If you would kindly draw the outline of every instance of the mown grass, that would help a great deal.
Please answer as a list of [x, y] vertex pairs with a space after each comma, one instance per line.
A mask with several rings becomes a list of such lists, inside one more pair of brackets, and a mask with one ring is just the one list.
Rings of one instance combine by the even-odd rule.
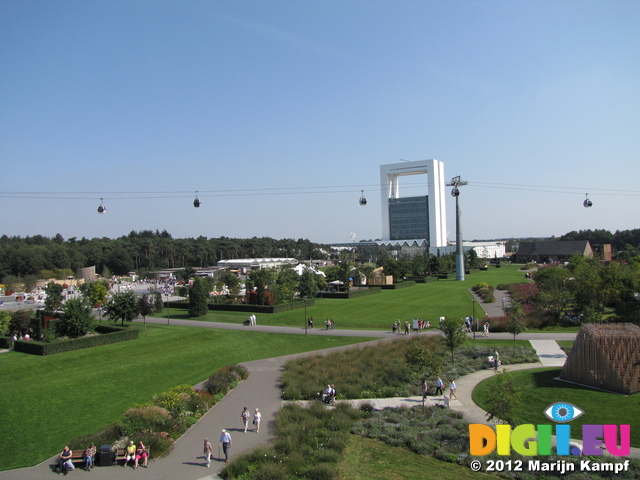
[[48, 458], [59, 451], [61, 447], [77, 436], [99, 432], [122, 415], [132, 404], [149, 402], [154, 395], [180, 384], [195, 384], [206, 379], [221, 366], [252, 360], [321, 349], [371, 340], [359, 338], [304, 336], [218, 330], [202, 328], [156, 325], [147, 325], [147, 331], [141, 331], [138, 340], [74, 351], [44, 357], [12, 352], [0, 355], [0, 421], [3, 433], [0, 437], [0, 470], [32, 465]]
[[[403, 322], [415, 318], [431, 321], [432, 325], [437, 324], [440, 316], [451, 316], [463, 318], [472, 314], [472, 299], [469, 289], [482, 280], [494, 286], [500, 283], [525, 283], [524, 274], [518, 270], [519, 265], [507, 265], [499, 269], [491, 269], [467, 275], [465, 281], [457, 281], [450, 279], [394, 290], [384, 290], [377, 294], [351, 299], [315, 299], [315, 305], [307, 307], [307, 317], [313, 316], [316, 328], [324, 328], [324, 319], [333, 318], [336, 328], [385, 330], [390, 332], [393, 321], [399, 319]], [[304, 328], [304, 309], [274, 314], [258, 315], [258, 324]], [[234, 323], [241, 323], [248, 317], [247, 313], [210, 311], [205, 316], [192, 318], [196, 320]], [[169, 315], [173, 318], [189, 318], [186, 310], [170, 309]], [[475, 303], [475, 317], [484, 316], [481, 303]], [[167, 311], [157, 313], [156, 317], [166, 317]]]
[[[640, 417], [640, 393], [629, 396], [599, 391], [556, 380], [562, 370], [558, 368], [545, 368], [511, 372], [515, 383], [522, 393], [523, 406], [516, 417], [518, 424], [547, 424], [552, 422], [542, 413], [552, 404], [561, 401], [576, 405], [586, 413], [570, 422], [573, 438], [581, 438], [582, 424], [631, 424], [631, 446], [640, 447], [640, 425], [638, 421]], [[494, 378], [489, 378], [478, 385], [473, 392], [473, 401], [482, 408], [486, 409], [490, 397], [495, 395]]]

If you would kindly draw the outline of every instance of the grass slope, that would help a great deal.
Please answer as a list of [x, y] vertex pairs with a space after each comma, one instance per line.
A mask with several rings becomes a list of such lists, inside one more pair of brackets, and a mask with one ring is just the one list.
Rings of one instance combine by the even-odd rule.
[[[402, 321], [418, 318], [436, 323], [440, 316], [464, 317], [472, 314], [472, 306], [470, 288], [478, 283], [483, 281], [495, 286], [501, 283], [521, 283], [525, 281], [523, 272], [519, 271], [519, 265], [508, 265], [501, 268], [467, 274], [465, 281], [445, 280], [394, 290], [383, 290], [381, 293], [352, 299], [315, 299], [315, 305], [307, 307], [307, 317], [313, 316], [316, 328], [324, 328], [324, 319], [333, 318], [336, 328], [390, 330], [392, 322], [398, 319]], [[294, 310], [277, 314], [259, 315], [258, 323], [268, 325], [304, 327], [304, 310]], [[210, 311], [204, 316], [194, 318], [206, 321], [241, 323], [248, 317], [246, 313]], [[186, 310], [170, 309], [170, 317], [175, 318], [189, 318]], [[484, 315], [481, 303], [475, 303], [476, 318]], [[166, 317], [166, 310], [156, 315], [160, 317]]]
[[[561, 368], [544, 368], [516, 372], [512, 372], [516, 386], [522, 390], [523, 407], [517, 418], [519, 424], [546, 424], [553, 423], [542, 413], [551, 404], [562, 401], [576, 405], [586, 413], [570, 423], [572, 430], [572, 437], [576, 439], [582, 439], [581, 429], [583, 424], [631, 424], [631, 446], [640, 447], [640, 409], [639, 394], [627, 396], [599, 391], [555, 380], [559, 375]], [[473, 401], [482, 408], [486, 409], [487, 402], [491, 395], [496, 395], [493, 386], [495, 379], [489, 378], [478, 385], [473, 392]]]
[[125, 411], [135, 403], [149, 402], [153, 396], [179, 384], [195, 384], [207, 378], [221, 366], [252, 360], [321, 349], [372, 340], [367, 338], [301, 336], [229, 331], [172, 326], [148, 325], [137, 340], [43, 357], [12, 352], [0, 355], [0, 421], [3, 433], [0, 437], [0, 470], [32, 465], [48, 458], [60, 450], [65, 443], [77, 436], [101, 431], [104, 427], [120, 418]]

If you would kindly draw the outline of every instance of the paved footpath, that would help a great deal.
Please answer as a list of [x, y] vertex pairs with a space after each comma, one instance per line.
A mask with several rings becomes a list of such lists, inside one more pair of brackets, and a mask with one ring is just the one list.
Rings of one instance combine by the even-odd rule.
[[[88, 473], [79, 469], [69, 475], [80, 476], [86, 474], [95, 479], [109, 480], [131, 478], [154, 480], [199, 480], [220, 478], [216, 475], [223, 467], [222, 459], [215, 458], [210, 469], [206, 469], [203, 454], [203, 438], [208, 437], [214, 448], [214, 458], [218, 456], [218, 442], [221, 429], [225, 428], [231, 433], [233, 444], [231, 451], [232, 456], [244, 451], [269, 442], [272, 438], [272, 425], [276, 413], [282, 405], [280, 379], [284, 363], [290, 359], [321, 353], [317, 352], [308, 352], [300, 354], [291, 355], [242, 363], [250, 372], [249, 378], [243, 381], [217, 404], [184, 435], [177, 441], [173, 450], [168, 456], [150, 462], [148, 469], [139, 467], [134, 473], [131, 467], [97, 467]], [[471, 400], [471, 393], [476, 384], [495, 373], [491, 370], [482, 370], [456, 380], [459, 400], [451, 402], [451, 408], [463, 412], [465, 419], [472, 423], [486, 423], [486, 414]], [[384, 339], [374, 341], [322, 350], [322, 354], [353, 348], [360, 348], [382, 341], [411, 338], [416, 334], [406, 335], [377, 331], [308, 329], [307, 334], [372, 337]], [[299, 334], [305, 334], [305, 328], [262, 326], [246, 327], [242, 325], [171, 319], [171, 323], [209, 328], [218, 328]], [[0, 472], [0, 480], [36, 480], [53, 478], [51, 467], [55, 462], [55, 457], [33, 467]], [[260, 433], [243, 431], [240, 413], [245, 405], [251, 411], [258, 407], [263, 415], [263, 422]], [[420, 397], [376, 399], [378, 407], [406, 405], [415, 405], [422, 401]], [[576, 334], [558, 334], [524, 333], [517, 338], [527, 340], [574, 339]], [[541, 367], [540, 363], [509, 366], [510, 370]], [[511, 334], [491, 334], [491, 338], [504, 339], [512, 338]], [[147, 323], [165, 323], [166, 319], [146, 318]], [[417, 335], [440, 335], [438, 330], [430, 330]], [[430, 398], [429, 403], [444, 403], [444, 398]], [[478, 342], [485, 341], [479, 337]]]

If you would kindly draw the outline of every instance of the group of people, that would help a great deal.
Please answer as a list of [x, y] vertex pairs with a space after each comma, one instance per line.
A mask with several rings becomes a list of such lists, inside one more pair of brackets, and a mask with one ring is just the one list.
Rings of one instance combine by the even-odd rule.
[[[232, 439], [230, 434], [226, 429], [222, 429], [219, 441], [219, 449], [222, 448], [225, 464], [228, 460], [232, 444]], [[206, 437], [204, 440], [204, 454], [206, 462], [206, 467], [210, 468], [213, 452], [212, 444]], [[259, 433], [262, 416], [258, 408], [256, 408], [253, 414], [253, 424], [255, 427], [255, 432]], [[243, 423], [245, 434], [247, 431], [251, 414], [246, 406], [241, 413], [241, 419]]]
[[488, 337], [489, 335], [489, 323], [487, 320], [483, 325], [483, 331], [482, 336], [484, 337]]
[[[430, 321], [424, 321], [418, 318], [417, 323], [417, 329], [420, 330], [427, 329], [431, 327]], [[401, 330], [401, 323], [399, 319], [392, 323], [392, 332], [395, 333]], [[411, 324], [407, 321], [405, 321], [404, 326], [404, 334], [410, 334]]]
[[325, 322], [326, 330], [329, 330], [334, 328], [334, 323], [333, 319], [326, 319]]
[[[444, 395], [444, 390], [447, 388], [440, 376], [438, 376], [435, 382], [435, 387], [436, 389], [434, 395], [436, 396], [440, 395]], [[450, 399], [457, 398], [457, 387], [454, 380], [451, 378], [449, 381]], [[422, 401], [424, 402], [428, 395], [428, 383], [426, 377], [422, 383], [421, 387]]]
[[129, 462], [132, 461], [134, 462], [134, 469], [137, 469], [140, 461], [142, 460], [142, 466], [147, 469], [148, 455], [148, 449], [141, 440], [137, 446], [131, 440], [126, 448], [125, 459], [123, 467], [126, 467]]
[[[137, 446], [131, 440], [125, 450], [125, 459], [123, 467], [126, 467], [130, 461], [134, 461], [134, 468], [136, 470], [141, 460], [143, 467], [147, 468], [148, 462], [149, 451], [142, 440]], [[73, 451], [66, 445], [63, 450], [58, 456], [58, 462], [54, 469], [55, 473], [62, 473], [66, 476], [69, 471], [75, 470], [73, 463]], [[95, 467], [95, 458], [97, 450], [95, 444], [91, 443], [83, 452], [82, 459], [85, 463], [84, 471], [88, 471]]]

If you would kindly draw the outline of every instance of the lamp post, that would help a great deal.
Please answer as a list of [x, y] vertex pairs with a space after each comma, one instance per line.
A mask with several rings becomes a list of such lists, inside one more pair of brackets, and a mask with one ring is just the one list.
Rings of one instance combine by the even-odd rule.
[[303, 297], [304, 301], [304, 321], [305, 335], [307, 335], [308, 324], [307, 315], [307, 296], [305, 296]]
[[[476, 303], [475, 297], [472, 297], [472, 318], [471, 323], [473, 328], [473, 323], [475, 319], [475, 301]], [[475, 341], [476, 337], [477, 325], [477, 320], [476, 323], [473, 334], [473, 338]]]
[[169, 325], [169, 293], [167, 290], [166, 294], [167, 300], [166, 305], [167, 303], [167, 325]]

